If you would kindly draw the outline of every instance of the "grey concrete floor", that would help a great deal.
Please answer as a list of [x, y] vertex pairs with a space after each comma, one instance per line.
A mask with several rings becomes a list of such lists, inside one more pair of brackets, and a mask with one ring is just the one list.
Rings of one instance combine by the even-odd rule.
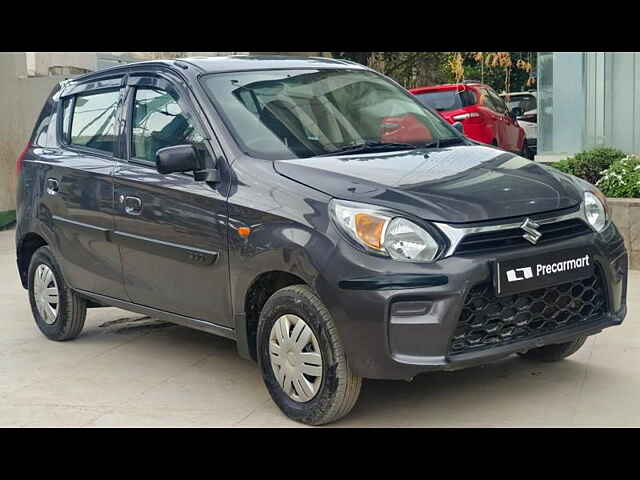
[[[232, 341], [185, 328], [166, 324], [115, 308], [90, 310], [82, 335], [74, 341], [61, 343], [49, 341], [38, 330], [32, 318], [26, 294], [19, 283], [15, 262], [13, 231], [0, 232], [0, 387], [0, 426], [55, 426], [62, 427], [169, 426], [295, 427], [300, 426], [284, 417], [272, 402], [263, 384], [256, 365], [239, 357]], [[399, 381], [365, 381], [359, 402], [349, 416], [333, 425], [338, 427], [359, 426], [497, 426], [501, 427], [544, 426], [640, 426], [640, 294], [640, 272], [632, 272], [629, 289], [630, 312], [624, 324], [590, 338], [583, 348], [568, 360], [553, 364], [531, 363], [515, 356], [489, 365], [455, 372], [439, 372], [420, 376], [410, 383]]]

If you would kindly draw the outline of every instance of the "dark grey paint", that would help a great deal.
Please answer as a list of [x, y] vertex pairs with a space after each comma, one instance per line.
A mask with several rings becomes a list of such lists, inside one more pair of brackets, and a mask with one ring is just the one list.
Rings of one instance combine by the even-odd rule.
[[[225, 197], [207, 185], [195, 183], [192, 177], [180, 174], [162, 175], [150, 167], [132, 164], [120, 164], [114, 175], [116, 205], [114, 239], [119, 246], [125, 289], [131, 302], [227, 326], [232, 324], [228, 283], [227, 222]], [[141, 211], [135, 215], [126, 213], [124, 204], [119, 202], [120, 196], [131, 196], [140, 199]]]
[[326, 157], [275, 162], [275, 170], [286, 176], [338, 198], [381, 205], [407, 212], [424, 219], [440, 222], [455, 223], [475, 222], [536, 214], [542, 212], [572, 207], [580, 203], [582, 194], [571, 181], [546, 167], [491, 147], [477, 146], [456, 146], [440, 149], [417, 150], [360, 156]]
[[[580, 201], [582, 185], [576, 180], [498, 149], [476, 145], [370, 155], [273, 162], [244, 156], [198, 84], [198, 77], [209, 72], [267, 68], [364, 68], [351, 63], [324, 59], [243, 59], [191, 60], [176, 62], [151, 62], [122, 66], [76, 79], [68, 88], [86, 90], [109, 78], [124, 78], [119, 141], [113, 159], [61, 147], [49, 134], [45, 145], [29, 149], [18, 187], [18, 223], [16, 234], [19, 267], [24, 284], [29, 247], [41, 240], [50, 244], [70, 285], [97, 303], [125, 308], [236, 339], [240, 353], [250, 355], [250, 335], [246, 321], [247, 292], [262, 274], [275, 271], [291, 273], [312, 287], [331, 311], [354, 373], [369, 378], [408, 378], [427, 370], [455, 368], [481, 362], [537, 345], [525, 342], [451, 361], [445, 353], [461, 309], [461, 300], [473, 285], [491, 278], [491, 262], [525, 255], [534, 247], [537, 253], [554, 251], [559, 245], [549, 244], [483, 255], [449, 257], [430, 264], [403, 263], [369, 255], [346, 240], [329, 220], [328, 205], [332, 197], [368, 202], [399, 210], [415, 221], [478, 222], [540, 213], [575, 206]], [[208, 137], [211, 168], [214, 162], [221, 176], [218, 183], [197, 182], [185, 174], [159, 175], [152, 166], [127, 161], [126, 108], [130, 101], [127, 84], [135, 83], [135, 75], [159, 76], [183, 92], [183, 98]], [[618, 231], [612, 223], [604, 232], [579, 236], [561, 243], [563, 247], [589, 246], [606, 280], [610, 311], [595, 329], [543, 337], [550, 344], [620, 323], [626, 314], [627, 254]], [[42, 116], [55, 124], [56, 95], [46, 103]], [[45, 194], [48, 178], [59, 180], [60, 195]], [[406, 309], [406, 304], [430, 304], [428, 315]], [[240, 225], [253, 229], [247, 240], [236, 233]], [[438, 279], [428, 285], [412, 282], [416, 278]], [[137, 200], [120, 204], [120, 195]], [[134, 207], [133, 215], [125, 211], [126, 205]], [[376, 288], [363, 289], [363, 281]]]

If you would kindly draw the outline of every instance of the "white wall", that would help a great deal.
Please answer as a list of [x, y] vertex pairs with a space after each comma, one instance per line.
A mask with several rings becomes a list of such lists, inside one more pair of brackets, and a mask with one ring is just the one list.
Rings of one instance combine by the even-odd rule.
[[96, 52], [26, 52], [27, 76], [49, 76], [49, 67], [73, 67], [91, 71], [96, 71]]
[[24, 148], [32, 132], [36, 120], [47, 97], [55, 84], [64, 79], [64, 77], [27, 77], [27, 64], [25, 52], [17, 53], [0, 53], [0, 110], [1, 114], [0, 119], [0, 212], [11, 210], [15, 210], [15, 187], [16, 183], [15, 168], [16, 159]]

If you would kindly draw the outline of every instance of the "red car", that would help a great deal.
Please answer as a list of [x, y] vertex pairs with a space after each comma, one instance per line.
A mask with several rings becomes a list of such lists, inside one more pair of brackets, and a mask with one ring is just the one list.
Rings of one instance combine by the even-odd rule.
[[512, 111], [490, 86], [479, 83], [463, 83], [414, 88], [409, 91], [417, 97], [421, 103], [438, 111], [444, 119], [450, 123], [461, 122], [464, 127], [464, 134], [471, 139], [484, 143], [494, 145], [509, 151], [518, 153], [528, 158], [530, 157], [525, 140], [525, 132], [517, 123], [516, 117], [520, 112]]

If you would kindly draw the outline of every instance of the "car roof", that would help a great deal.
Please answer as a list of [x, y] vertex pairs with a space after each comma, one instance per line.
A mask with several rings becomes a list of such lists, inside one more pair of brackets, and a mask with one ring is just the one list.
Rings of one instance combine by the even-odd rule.
[[237, 56], [213, 57], [191, 57], [134, 62], [122, 64], [70, 78], [60, 83], [82, 83], [94, 80], [100, 77], [106, 77], [123, 74], [131, 69], [145, 66], [154, 67], [165, 67], [180, 73], [190, 65], [196, 68], [200, 74], [205, 73], [283, 69], [353, 69], [370, 70], [369, 68], [352, 61], [320, 57], [305, 57], [272, 55], [264, 56], [249, 56], [239, 55]]
[[355, 68], [366, 69], [366, 67], [351, 61], [320, 57], [308, 57], [286, 56], [269, 55], [267, 56], [238, 56], [216, 57], [195, 57], [181, 58], [176, 60], [194, 65], [203, 71], [209, 73], [229, 71], [276, 69], [317, 68]]
[[481, 87], [486, 85], [478, 82], [470, 82], [468, 83], [456, 83], [436, 85], [430, 86], [416, 87], [409, 90], [410, 92], [415, 93], [419, 93], [431, 91], [440, 91], [457, 89], [462, 91], [469, 87]]
[[508, 96], [529, 95], [537, 96], [537, 92], [535, 91], [520, 91], [522, 92], [517, 92], [501, 93], [500, 96]]

